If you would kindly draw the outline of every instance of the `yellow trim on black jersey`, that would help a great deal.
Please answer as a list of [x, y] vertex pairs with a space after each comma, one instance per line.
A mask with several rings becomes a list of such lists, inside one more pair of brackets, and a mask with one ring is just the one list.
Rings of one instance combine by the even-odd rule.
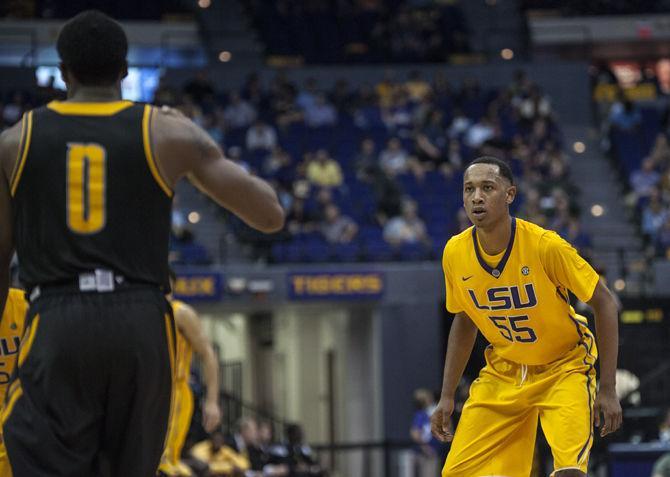
[[6, 396], [6, 398], [11, 398], [12, 395], [21, 387], [21, 383], [19, 379], [17, 378], [13, 380], [9, 386]]
[[23, 393], [23, 391], [19, 381], [16, 381], [19, 383], [18, 387], [15, 392], [13, 392], [9, 398], [6, 405], [2, 411], [1, 419], [3, 426], [10, 416], [16, 403]]
[[103, 116], [110, 116], [130, 107], [134, 104], [132, 101], [120, 100], [121, 101], [101, 102], [70, 102], [52, 101], [47, 104], [47, 108], [63, 115]]
[[21, 129], [19, 141], [19, 146], [17, 150], [16, 158], [14, 163], [10, 177], [10, 191], [15, 179], [21, 161], [22, 153], [26, 135], [27, 131], [27, 126], [26, 128], [28, 113], [22, 114], [21, 123]]
[[160, 173], [155, 160], [151, 143], [150, 126], [153, 113], [153, 109], [150, 105], [146, 105], [144, 110], [142, 122], [142, 129], [144, 149], [147, 162], [152, 175], [158, 184], [168, 197], [172, 197], [173, 193], [172, 189], [170, 187]]
[[12, 197], [15, 195], [25, 164], [31, 140], [33, 111], [30, 111], [23, 115], [21, 139], [14, 169], [10, 183], [10, 193]]
[[32, 321], [29, 328], [27, 332], [27, 338], [21, 341], [21, 346], [18, 359], [18, 366], [21, 367], [27, 358], [34, 341], [38, 326], [39, 326], [40, 315], [38, 313]]

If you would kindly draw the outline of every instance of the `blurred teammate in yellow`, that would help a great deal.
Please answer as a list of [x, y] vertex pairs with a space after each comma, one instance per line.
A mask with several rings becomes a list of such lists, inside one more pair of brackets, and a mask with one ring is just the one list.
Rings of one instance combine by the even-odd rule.
[[[18, 289], [10, 288], [0, 323], [0, 405], [1, 413], [4, 422], [5, 411], [4, 407], [10, 379], [16, 366], [17, 358], [22, 361], [19, 355], [20, 344], [24, 331], [25, 317], [28, 306], [24, 292]], [[12, 474], [3, 440], [0, 439], [0, 477], [11, 477]]]
[[[189, 430], [194, 408], [194, 399], [189, 384], [190, 370], [193, 351], [202, 359], [206, 396], [203, 405], [203, 427], [208, 432], [212, 432], [221, 422], [221, 413], [219, 402], [219, 365], [211, 344], [204, 333], [199, 319], [194, 309], [181, 301], [170, 299], [177, 331], [176, 336], [175, 377], [171, 410], [166, 444], [159, 469], [160, 473], [167, 476], [191, 476], [192, 472], [180, 459], [183, 446]], [[175, 285], [175, 275], [171, 270], [170, 274], [172, 290]]]
[[210, 438], [194, 445], [190, 452], [192, 456], [202, 462], [207, 464], [209, 471], [208, 475], [213, 477], [224, 476], [238, 476], [245, 475], [251, 466], [249, 460], [246, 455], [237, 452], [233, 449], [225, 444], [225, 439], [223, 434], [219, 429], [211, 434]]
[[[443, 257], [447, 310], [455, 315], [449, 336], [441, 398], [431, 420], [433, 433], [444, 442], [452, 440], [449, 418], [454, 409], [454, 393], [472, 351], [478, 329], [490, 343], [485, 353], [486, 364], [471, 387], [441, 477], [530, 477], [538, 419], [554, 455], [554, 477], [585, 477], [593, 438], [593, 425], [601, 425], [601, 437], [616, 430], [621, 425], [622, 413], [615, 391], [615, 377], [618, 341], [618, 311], [615, 299], [591, 266], [578, 255], [577, 251], [555, 233], [509, 215], [509, 206], [517, 195], [512, 172], [505, 162], [493, 157], [483, 157], [474, 161], [465, 171], [463, 189], [464, 208], [474, 226], [448, 240]], [[594, 338], [584, 317], [577, 315], [569, 302], [569, 291], [592, 307], [595, 313], [600, 359], [600, 385], [596, 396], [595, 364], [598, 354]]]

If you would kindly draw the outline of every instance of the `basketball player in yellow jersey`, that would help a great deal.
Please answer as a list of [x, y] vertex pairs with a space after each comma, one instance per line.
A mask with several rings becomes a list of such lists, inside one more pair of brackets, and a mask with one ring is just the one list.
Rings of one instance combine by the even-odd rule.
[[[177, 331], [176, 338], [175, 379], [171, 411], [165, 448], [159, 470], [162, 475], [171, 476], [192, 476], [190, 469], [180, 461], [181, 452], [190, 427], [194, 406], [193, 394], [189, 386], [190, 369], [193, 351], [200, 356], [203, 364], [203, 371], [206, 390], [206, 396], [203, 405], [203, 427], [209, 434], [221, 423], [221, 412], [219, 404], [219, 365], [211, 344], [204, 334], [197, 314], [193, 308], [183, 302], [172, 299], [170, 301], [173, 311]], [[171, 285], [174, 290], [174, 273], [170, 270]]]
[[[490, 157], [481, 157], [465, 170], [463, 196], [465, 210], [474, 226], [451, 238], [445, 247], [443, 259], [447, 310], [456, 315], [449, 335], [441, 398], [431, 419], [433, 433], [443, 441], [453, 440], [448, 420], [454, 409], [454, 393], [472, 351], [478, 329], [490, 343], [485, 355], [486, 364], [473, 384], [466, 402], [441, 477], [530, 477], [538, 418], [552, 451], [554, 462], [554, 477], [586, 477], [589, 453], [593, 440], [593, 425], [600, 426], [601, 437], [616, 431], [621, 424], [622, 412], [615, 391], [618, 338], [618, 312], [615, 299], [588, 263], [566, 242], [555, 233], [509, 215], [509, 206], [517, 195], [512, 173], [506, 162]], [[598, 352], [585, 318], [576, 314], [569, 303], [569, 291], [594, 309], [600, 357], [600, 385], [596, 396], [595, 363]]]
[[[8, 294], [6, 303], [0, 323], [0, 415], [3, 411], [9, 381], [17, 361], [21, 338], [24, 332], [25, 317], [28, 306], [23, 290], [10, 288]], [[11, 477], [12, 473], [7, 456], [4, 442], [0, 439], [0, 477]]]

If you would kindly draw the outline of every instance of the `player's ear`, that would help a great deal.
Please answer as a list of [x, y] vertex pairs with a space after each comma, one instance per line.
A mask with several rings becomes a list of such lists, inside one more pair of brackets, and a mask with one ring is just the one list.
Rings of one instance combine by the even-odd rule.
[[517, 190], [516, 186], [513, 185], [507, 188], [506, 197], [506, 202], [509, 206], [510, 205], [512, 204], [516, 196]]

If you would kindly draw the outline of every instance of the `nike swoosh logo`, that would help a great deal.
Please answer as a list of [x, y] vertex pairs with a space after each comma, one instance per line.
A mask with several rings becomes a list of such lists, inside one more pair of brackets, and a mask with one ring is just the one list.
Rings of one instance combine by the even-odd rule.
[[467, 277], [462, 277], [462, 281], [466, 281], [470, 279], [470, 277], [471, 279], [473, 275], [471, 275]]

